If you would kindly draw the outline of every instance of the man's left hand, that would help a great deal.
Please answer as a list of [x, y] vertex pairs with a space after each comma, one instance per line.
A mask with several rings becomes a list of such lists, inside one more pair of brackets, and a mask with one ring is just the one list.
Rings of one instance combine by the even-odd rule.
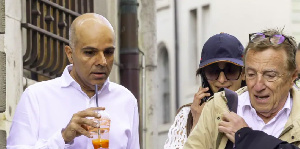
[[248, 127], [247, 123], [244, 120], [244, 119], [235, 113], [234, 112], [230, 112], [228, 113], [224, 113], [222, 117], [222, 121], [219, 124], [218, 128], [219, 132], [223, 132], [228, 138], [228, 139], [234, 143], [235, 143], [235, 133], [239, 130], [244, 127]]

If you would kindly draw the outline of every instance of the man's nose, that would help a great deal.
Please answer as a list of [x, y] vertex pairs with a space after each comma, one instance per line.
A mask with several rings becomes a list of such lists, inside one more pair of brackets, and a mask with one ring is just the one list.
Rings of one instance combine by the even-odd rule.
[[261, 90], [265, 89], [266, 85], [265, 84], [265, 80], [263, 76], [261, 75], [257, 75], [257, 77], [255, 81], [254, 89], [257, 91], [261, 91]]
[[96, 65], [106, 66], [107, 64], [106, 58], [103, 52], [98, 52], [100, 53], [96, 55]]
[[218, 80], [220, 83], [225, 83], [223, 82], [227, 81], [227, 79], [223, 71], [221, 71], [219, 75]]

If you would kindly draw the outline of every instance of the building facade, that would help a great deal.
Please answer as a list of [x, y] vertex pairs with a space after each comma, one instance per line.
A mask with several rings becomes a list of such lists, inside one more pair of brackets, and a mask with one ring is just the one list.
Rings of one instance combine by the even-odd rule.
[[[145, 16], [140, 16], [140, 21], [139, 40], [139, 45], [142, 51], [148, 48], [153, 49], [153, 53], [148, 53], [144, 51], [146, 57], [154, 54], [154, 63], [147, 63], [147, 57], [145, 66], [152, 70], [157, 68], [152, 74], [153, 78], [146, 77], [146, 81], [142, 81], [141, 86], [144, 86], [145, 92], [142, 92], [146, 106], [147, 111], [140, 111], [140, 118], [147, 122], [140, 123], [143, 133], [147, 132], [147, 135], [141, 135], [144, 137], [152, 138], [144, 148], [163, 148], [164, 143], [167, 138], [168, 131], [173, 122], [178, 108], [183, 105], [192, 102], [194, 95], [198, 89], [201, 81], [195, 74], [200, 60], [202, 47], [204, 43], [210, 36], [223, 32], [231, 34], [237, 37], [245, 47], [248, 41], [248, 34], [268, 28], [284, 28], [284, 31], [294, 36], [299, 43], [300, 39], [300, 0], [266, 0], [262, 1], [256, 0], [251, 1], [247, 0], [204, 0], [200, 1], [192, 0], [154, 0], [150, 2], [149, 0], [139, 0], [140, 15], [146, 11], [151, 18], [156, 18], [155, 23], [157, 29], [147, 28], [148, 23]], [[21, 24], [26, 22], [26, 0], [0, 0], [0, 54], [5, 53], [5, 59], [0, 59], [0, 78], [5, 76], [5, 84], [0, 80], [0, 87], [6, 87], [0, 91], [0, 100], [5, 100], [6, 106], [5, 112], [0, 114], [0, 130], [4, 130], [8, 133], [16, 106], [24, 89], [30, 84], [35, 83], [23, 66], [23, 57], [26, 53], [26, 30]], [[101, 14], [107, 18], [112, 24], [116, 32], [119, 36], [119, 10], [120, 0], [94, 0], [93, 6], [94, 12]], [[115, 63], [109, 80], [120, 83], [119, 70], [120, 63], [118, 58], [119, 50], [117, 50]], [[149, 38], [143, 38], [150, 35], [157, 37], [150, 40], [156, 40], [156, 49], [145, 44]], [[149, 88], [149, 82], [147, 80], [157, 81], [157, 87]], [[150, 5], [156, 5], [153, 14], [148, 13]], [[1, 73], [1, 68], [5, 68], [5, 74]], [[60, 0], [50, 0], [59, 3]], [[119, 38], [117, 35], [117, 45], [119, 42]], [[2, 93], [5, 89], [5, 95]], [[147, 102], [151, 100], [151, 104]]]
[[[25, 68], [28, 61], [30, 61], [30, 57], [27, 60], [26, 56], [27, 50], [29, 45], [31, 50], [30, 56], [38, 55], [39, 59], [41, 57], [40, 52], [47, 50], [46, 45], [49, 43], [49, 46], [57, 45], [52, 49], [63, 47], [64, 39], [59, 37], [68, 37], [65, 32], [66, 32], [71, 22], [70, 16], [92, 11], [105, 16], [111, 23], [115, 30], [115, 34], [119, 35], [119, 26], [118, 11], [119, 4], [118, 0], [93, 0], [80, 1], [76, 0], [72, 1], [54, 0], [41, 2], [36, 0], [29, 1], [17, 0], [0, 0], [0, 25], [0, 53], [1, 57], [0, 64], [0, 88], [0, 103], [1, 103], [0, 107], [7, 107], [0, 114], [0, 129], [1, 133], [0, 138], [0, 148], [4, 148], [5, 141], [3, 141], [8, 135], [14, 113], [23, 90], [28, 86], [36, 82], [36, 79], [40, 80], [51, 79], [51, 77], [43, 77], [41, 74], [34, 78], [33, 72], [39, 68], [30, 70], [36, 63], [32, 63]], [[113, 69], [110, 76], [110, 80], [114, 82], [119, 82], [119, 61], [117, 57], [115, 60]], [[64, 27], [62, 34], [53, 30], [55, 25]], [[41, 32], [41, 29], [37, 29], [31, 26], [39, 26], [42, 30], [45, 25], [44, 34], [39, 34], [38, 39], [34, 34]], [[45, 29], [54, 21], [50, 31], [56, 35], [49, 35], [45, 33], [50, 30]], [[33, 40], [36, 39], [36, 45], [41, 47], [41, 48], [33, 46], [33, 42], [29, 44], [28, 37]], [[27, 16], [36, 13], [37, 17], [37, 20], [41, 20], [40, 22], [32, 21], [35, 16]], [[67, 65], [61, 61], [55, 65], [56, 70], [61, 64]], [[38, 49], [38, 53], [34, 52], [34, 48]], [[117, 35], [116, 43], [118, 43], [119, 39]], [[52, 43], [46, 41], [51, 38]], [[67, 6], [70, 10], [64, 10]], [[51, 63], [51, 59], [45, 63]], [[46, 62], [40, 62], [39, 66]], [[46, 44], [43, 48], [41, 43]], [[116, 55], [118, 55], [118, 45], [117, 50]], [[48, 56], [45, 54], [44, 60]], [[70, 11], [70, 14], [65, 13]], [[48, 20], [51, 22], [48, 25]], [[62, 41], [56, 40], [58, 38]], [[54, 77], [57, 74], [53, 74]], [[40, 60], [37, 59], [35, 62]]]
[[249, 38], [248, 34], [270, 28], [284, 28], [284, 33], [292, 34], [298, 43], [300, 40], [300, 24], [300, 10], [300, 0], [289, 0], [285, 1], [277, 0], [266, 0], [262, 1], [256, 0], [252, 1], [246, 0], [203, 0], [199, 1], [193, 0], [157, 0], [157, 36], [158, 58], [158, 66], [164, 67], [158, 70], [159, 76], [170, 75], [167, 77], [160, 77], [159, 85], [160, 91], [159, 96], [159, 105], [158, 110], [160, 114], [158, 128], [159, 148], [163, 147], [164, 142], [167, 138], [168, 130], [173, 122], [175, 117], [177, 108], [185, 104], [192, 102], [194, 95], [198, 90], [201, 85], [200, 77], [196, 77], [196, 73], [201, 57], [201, 52], [203, 45], [208, 38], [216, 34], [223, 32], [231, 34], [238, 38], [245, 47], [248, 42]]
[[[156, 113], [155, 104], [157, 88], [156, 81], [157, 76], [156, 71], [157, 67], [156, 40], [156, 25], [155, 0], [45, 0], [0, 0], [0, 103], [0, 148], [5, 148], [5, 142], [8, 135], [14, 113], [21, 95], [25, 88], [38, 81], [54, 78], [59, 76], [67, 62], [66, 57], [62, 49], [68, 42], [68, 29], [72, 20], [82, 13], [93, 12], [100, 14], [107, 18], [112, 25], [114, 29], [116, 37], [116, 46], [114, 64], [110, 77], [110, 81], [118, 83], [122, 83], [121, 77], [125, 67], [138, 72], [137, 77], [128, 76], [127, 81], [131, 83], [132, 79], [139, 80], [140, 86], [136, 87], [139, 91], [137, 96], [139, 105], [140, 121], [140, 140], [141, 148], [156, 148], [157, 131], [156, 122]], [[134, 65], [138, 67], [126, 66], [127, 63], [120, 64], [121, 54], [130, 54], [133, 52], [138, 55], [138, 63]], [[125, 46], [131, 46], [132, 46], [132, 39], [138, 40], [134, 43], [139, 46], [132, 50]], [[129, 21], [139, 21], [139, 26], [132, 28], [133, 25], [138, 23]], [[122, 20], [128, 21], [122, 27]], [[129, 30], [132, 34], [124, 34], [124, 32], [128, 33]], [[126, 16], [127, 20], [121, 17]], [[124, 40], [122, 43], [121, 38]], [[139, 9], [137, 14], [137, 8]], [[124, 46], [122, 51], [122, 45]]]

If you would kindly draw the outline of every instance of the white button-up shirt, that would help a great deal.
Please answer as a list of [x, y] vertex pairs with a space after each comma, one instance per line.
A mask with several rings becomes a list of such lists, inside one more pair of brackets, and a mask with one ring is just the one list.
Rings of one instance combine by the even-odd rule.
[[[78, 83], [70, 76], [69, 72], [72, 68], [72, 65], [68, 65], [64, 71], [61, 77], [48, 81], [37, 83], [27, 88], [22, 95], [15, 113], [7, 143], [7, 149], [13, 149], [17, 148], [22, 149], [26, 148], [45, 149], [60, 149], [64, 148], [77, 149], [93, 149], [93, 147], [91, 139], [84, 136], [83, 135], [75, 138], [73, 144], [65, 144], [61, 134], [62, 129], [66, 127], [74, 114], [87, 108], [96, 106], [95, 95], [90, 99], [81, 89]], [[139, 122], [138, 117], [138, 110], [136, 98], [133, 95], [129, 90], [122, 86], [107, 80], [100, 91], [98, 91], [98, 101], [99, 107], [105, 107], [108, 114], [110, 115], [111, 121], [109, 136], [109, 149], [139, 149], [139, 143], [138, 126]]]
[[290, 114], [291, 109], [292, 105], [292, 100], [289, 94], [284, 106], [277, 114], [274, 118], [272, 118], [266, 125], [264, 122], [257, 114], [255, 110], [252, 106], [250, 102], [250, 99], [248, 91], [247, 91], [242, 94], [238, 96], [238, 103], [237, 114], [243, 118], [248, 125], [250, 127], [254, 130], [259, 130], [264, 132], [277, 138], [278, 138], [281, 133], [282, 132]]

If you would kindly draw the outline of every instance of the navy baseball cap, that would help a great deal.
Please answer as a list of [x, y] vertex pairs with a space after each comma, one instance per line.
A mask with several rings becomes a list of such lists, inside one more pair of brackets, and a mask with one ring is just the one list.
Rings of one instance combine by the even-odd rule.
[[209, 65], [214, 63], [223, 61], [235, 64], [236, 65], [243, 66], [243, 54], [244, 48], [243, 46], [237, 38], [229, 34], [225, 33], [221, 33], [213, 36], [208, 39], [204, 45], [202, 51], [201, 58], [199, 66], [199, 68], [202, 68]]

